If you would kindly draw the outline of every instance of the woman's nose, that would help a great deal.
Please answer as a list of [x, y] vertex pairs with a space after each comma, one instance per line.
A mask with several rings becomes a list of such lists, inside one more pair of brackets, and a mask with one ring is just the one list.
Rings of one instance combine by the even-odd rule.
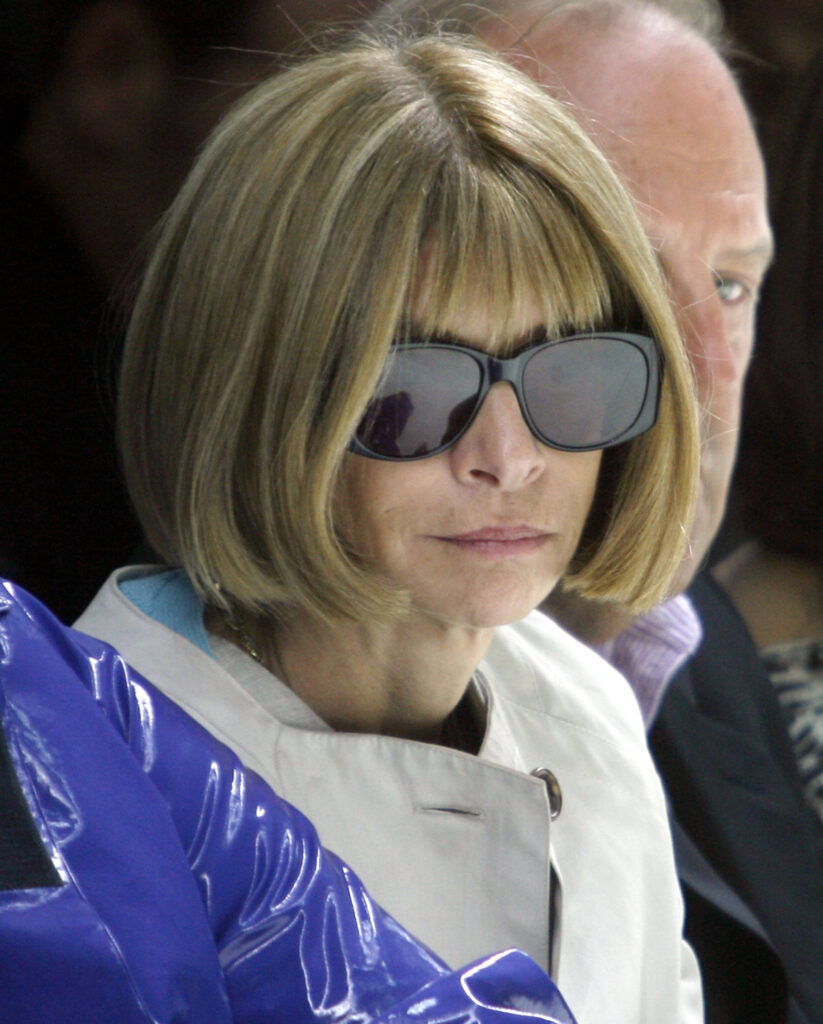
[[475, 484], [481, 483], [507, 490], [511, 490], [528, 485], [540, 476], [544, 469], [545, 447], [533, 434], [524, 419], [513, 386], [506, 382], [499, 382], [491, 387], [469, 429], [449, 451], [453, 473], [461, 482]]

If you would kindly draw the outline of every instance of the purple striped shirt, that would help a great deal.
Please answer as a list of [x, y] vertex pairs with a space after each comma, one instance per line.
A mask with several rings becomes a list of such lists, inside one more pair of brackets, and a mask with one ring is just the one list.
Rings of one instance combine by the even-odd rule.
[[685, 594], [680, 594], [657, 606], [634, 621], [625, 631], [594, 649], [627, 678], [637, 697], [647, 729], [653, 722], [668, 683], [686, 660], [692, 656], [702, 640], [703, 629], [695, 608]]

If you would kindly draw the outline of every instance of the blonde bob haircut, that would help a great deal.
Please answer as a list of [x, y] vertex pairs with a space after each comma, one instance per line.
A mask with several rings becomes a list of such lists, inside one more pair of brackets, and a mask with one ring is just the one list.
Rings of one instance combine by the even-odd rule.
[[[565, 583], [583, 595], [643, 609], [662, 599], [684, 552], [696, 485], [698, 442], [690, 372], [657, 266], [631, 203], [607, 162], [565, 109], [532, 82], [479, 45], [440, 36], [413, 40], [365, 38], [311, 59], [254, 89], [216, 128], [163, 223], [134, 311], [125, 347], [119, 419], [120, 445], [130, 492], [149, 542], [167, 562], [183, 567], [202, 596], [222, 608], [286, 618], [298, 608], [327, 621], [397, 615], [409, 607], [409, 597], [368, 567], [344, 539], [336, 493], [350, 440], [378, 383], [393, 341], [412, 320], [426, 333], [481, 301], [492, 319], [489, 350], [507, 351], [510, 312], [526, 301], [538, 301], [548, 335], [602, 328], [647, 330], [657, 338], [666, 364], [657, 426], [606, 456], [590, 519]], [[424, 275], [428, 286], [425, 312], [413, 308]]]

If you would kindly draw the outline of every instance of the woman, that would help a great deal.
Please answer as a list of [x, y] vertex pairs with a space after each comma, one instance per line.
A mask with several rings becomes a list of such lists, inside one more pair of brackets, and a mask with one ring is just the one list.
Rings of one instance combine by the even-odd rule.
[[784, 711], [807, 800], [823, 819], [823, 502], [820, 482], [823, 477], [823, 424], [820, 397], [823, 356], [820, 327], [823, 310], [823, 282], [818, 249], [823, 202], [823, 57], [813, 64], [797, 98], [783, 142], [773, 215], [778, 257], [764, 286], [758, 319], [757, 347], [747, 383], [739, 456], [735, 477], [734, 505], [748, 540], [716, 568], [716, 573], [745, 620], [773, 682]]
[[584, 594], [644, 608], [663, 596], [687, 536], [697, 457], [689, 375], [652, 255], [626, 196], [605, 161], [559, 105], [488, 53], [440, 38], [409, 43], [366, 41], [309, 62], [258, 88], [218, 128], [166, 220], [130, 326], [122, 381], [120, 433], [128, 484], [149, 540], [169, 566], [116, 573], [80, 621], [81, 628], [107, 640], [312, 818], [325, 844], [349, 861], [382, 903], [450, 963], [514, 944], [557, 973], [572, 1010], [582, 1021], [661, 1021], [689, 1017], [697, 986], [693, 961], [680, 942], [681, 913], [664, 807], [633, 696], [623, 680], [541, 615], [525, 617], [560, 580]]

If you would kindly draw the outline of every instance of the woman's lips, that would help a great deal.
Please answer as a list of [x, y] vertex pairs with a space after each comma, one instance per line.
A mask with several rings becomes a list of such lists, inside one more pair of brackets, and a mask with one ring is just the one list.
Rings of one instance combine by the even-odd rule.
[[545, 530], [525, 525], [509, 527], [487, 527], [457, 535], [442, 536], [435, 538], [460, 550], [477, 555], [492, 557], [506, 557], [531, 553], [540, 549], [552, 535]]

